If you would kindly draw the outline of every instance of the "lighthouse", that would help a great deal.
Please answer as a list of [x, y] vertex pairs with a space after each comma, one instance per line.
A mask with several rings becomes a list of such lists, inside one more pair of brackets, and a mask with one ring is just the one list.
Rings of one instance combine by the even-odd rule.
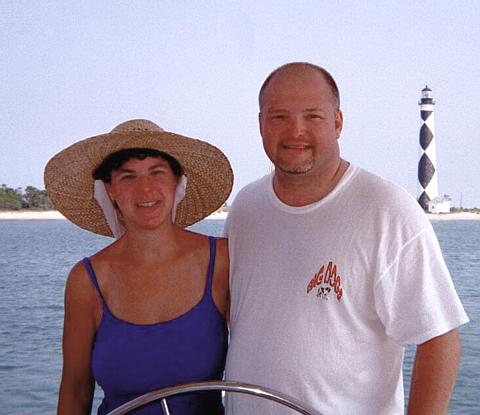
[[432, 95], [432, 91], [427, 85], [421, 92], [421, 98], [419, 102], [420, 108], [420, 114], [422, 121], [419, 137], [420, 150], [419, 154], [418, 173], [418, 202], [425, 211], [428, 211], [428, 205], [430, 201], [438, 197], [438, 188], [437, 167], [436, 148], [434, 118], [434, 101]]

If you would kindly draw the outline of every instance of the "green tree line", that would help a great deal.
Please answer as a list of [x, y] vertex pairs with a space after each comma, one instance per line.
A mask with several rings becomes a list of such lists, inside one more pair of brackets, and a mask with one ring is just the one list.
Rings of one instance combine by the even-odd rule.
[[0, 210], [18, 210], [22, 209], [43, 210], [49, 210], [54, 209], [52, 204], [47, 194], [46, 190], [41, 190], [31, 186], [27, 186], [24, 190], [20, 187], [15, 189], [11, 188], [4, 184], [2, 184], [0, 190]]

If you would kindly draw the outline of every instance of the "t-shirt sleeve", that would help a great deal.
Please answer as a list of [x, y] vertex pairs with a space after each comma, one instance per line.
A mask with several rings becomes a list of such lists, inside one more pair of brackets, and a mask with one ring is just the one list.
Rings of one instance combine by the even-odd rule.
[[387, 335], [402, 345], [411, 344], [420, 344], [445, 333], [469, 321], [454, 287], [453, 282], [442, 255], [438, 241], [432, 227], [428, 226], [403, 245], [397, 256], [381, 275], [375, 285], [375, 305], [377, 312], [385, 327]]

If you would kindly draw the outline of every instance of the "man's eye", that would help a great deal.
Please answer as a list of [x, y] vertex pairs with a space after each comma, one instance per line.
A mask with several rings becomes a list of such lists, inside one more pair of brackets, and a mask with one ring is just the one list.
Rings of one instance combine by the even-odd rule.
[[131, 174], [126, 174], [121, 176], [120, 175], [120, 180], [131, 180], [135, 178], [135, 176]]

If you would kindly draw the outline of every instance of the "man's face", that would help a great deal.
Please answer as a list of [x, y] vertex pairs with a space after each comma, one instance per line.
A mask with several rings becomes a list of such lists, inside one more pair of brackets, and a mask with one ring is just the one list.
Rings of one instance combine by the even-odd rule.
[[275, 166], [277, 171], [289, 175], [319, 175], [336, 171], [340, 160], [338, 141], [343, 122], [342, 113], [334, 107], [332, 94], [329, 87], [322, 74], [310, 68], [291, 68], [276, 74], [271, 80], [264, 92], [263, 103], [259, 117], [260, 130], [263, 140], [263, 145], [266, 153]]

